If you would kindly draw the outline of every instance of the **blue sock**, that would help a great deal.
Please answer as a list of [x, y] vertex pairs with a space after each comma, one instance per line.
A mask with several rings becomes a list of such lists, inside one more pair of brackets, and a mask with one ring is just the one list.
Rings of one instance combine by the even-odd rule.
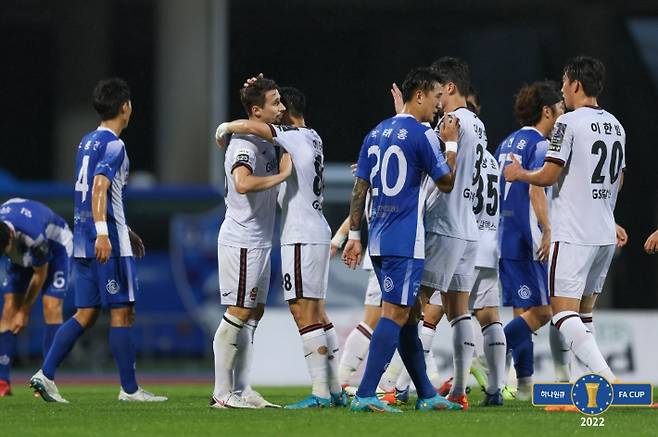
[[534, 348], [532, 340], [532, 332], [526, 321], [520, 315], [506, 325], [504, 331], [506, 336], [507, 346], [508, 350], [512, 349], [512, 353], [514, 360], [514, 365], [517, 372], [517, 378], [526, 377], [531, 376], [534, 372]]
[[43, 341], [43, 357], [45, 358], [47, 355], [53, 342], [56, 333], [59, 328], [63, 324], [45, 324], [44, 330]]
[[375, 396], [377, 386], [396, 349], [400, 336], [400, 326], [390, 319], [382, 317], [379, 321], [372, 335], [366, 367], [365, 371], [358, 389], [356, 395], [363, 398]]
[[124, 391], [129, 394], [135, 393], [138, 389], [135, 372], [136, 352], [132, 340], [131, 331], [131, 327], [111, 327], [109, 335], [110, 348], [115, 359], [119, 372], [121, 384]]
[[10, 369], [16, 352], [17, 336], [10, 331], [6, 331], [1, 333], [0, 334], [0, 379], [9, 382], [10, 380]]
[[42, 368], [44, 375], [49, 379], [54, 380], [55, 372], [57, 368], [71, 350], [79, 337], [84, 333], [84, 329], [74, 317], [63, 323], [57, 331], [55, 335], [51, 346], [45, 358]]
[[401, 358], [417, 390], [418, 398], [423, 399], [429, 399], [437, 394], [427, 376], [425, 359], [422, 344], [418, 334], [418, 324], [412, 325], [406, 325], [401, 328], [398, 349]]

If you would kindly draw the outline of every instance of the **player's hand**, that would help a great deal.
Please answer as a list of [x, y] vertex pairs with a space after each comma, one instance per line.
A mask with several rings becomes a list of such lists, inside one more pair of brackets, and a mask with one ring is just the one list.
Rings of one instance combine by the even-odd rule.
[[221, 150], [225, 147], [230, 133], [228, 129], [229, 122], [223, 122], [217, 127], [215, 135], [216, 144]]
[[512, 154], [508, 155], [511, 160], [506, 163], [503, 170], [503, 174], [507, 182], [513, 182], [519, 180], [520, 177], [523, 171], [523, 169], [520, 163], [516, 157]]
[[403, 99], [402, 94], [395, 81], [392, 85], [391, 89], [391, 93], [393, 98], [394, 107], [396, 114], [400, 114], [401, 113], [404, 106], [404, 102]]
[[98, 261], [102, 264], [106, 263], [110, 257], [112, 251], [112, 247], [109, 238], [109, 236], [105, 235], [98, 235], [96, 239], [95, 246], [95, 256]]
[[22, 309], [19, 309], [14, 316], [12, 320], [10, 329], [13, 334], [19, 334], [21, 330], [27, 326], [29, 319], [29, 312]]
[[550, 252], [551, 236], [551, 230], [547, 230], [542, 233], [542, 238], [539, 249], [537, 251], [538, 260], [541, 262], [545, 262], [548, 260]]
[[617, 224], [615, 224], [616, 228], [616, 232], [617, 246], [618, 247], [620, 248], [626, 245], [628, 241], [628, 236], [626, 230], [621, 226]]
[[263, 74], [264, 73], [259, 73], [259, 75], [255, 77], [252, 77], [246, 80], [243, 85], [243, 88], [246, 88], [252, 85], [256, 80], [264, 77]]
[[143, 242], [141, 238], [131, 229], [129, 229], [129, 237], [131, 245], [132, 250], [135, 258], [140, 259], [145, 255], [145, 247]]
[[439, 128], [439, 135], [440, 139], [444, 142], [452, 141], [457, 142], [459, 138], [459, 129], [460, 127], [459, 120], [456, 116], [452, 115], [446, 115], [441, 122]]
[[655, 254], [658, 250], [658, 230], [657, 230], [649, 236], [646, 241], [644, 246], [644, 250], [649, 254]]
[[332, 243], [330, 245], [330, 259], [334, 259], [336, 255], [339, 248], [338, 246]]
[[288, 178], [292, 173], [293, 165], [291, 157], [289, 153], [284, 153], [281, 158], [279, 165], [279, 172], [283, 177], [284, 175], [284, 179]]
[[345, 265], [354, 270], [361, 262], [362, 246], [360, 240], [354, 240], [350, 239], [347, 242], [343, 250], [342, 259]]
[[352, 176], [354, 176], [356, 175], [357, 167], [358, 169], [358, 164], [354, 163], [350, 165], [350, 169], [351, 169]]

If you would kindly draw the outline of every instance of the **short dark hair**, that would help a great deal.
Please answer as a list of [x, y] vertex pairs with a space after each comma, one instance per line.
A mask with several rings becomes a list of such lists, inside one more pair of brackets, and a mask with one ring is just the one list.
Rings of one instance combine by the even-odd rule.
[[551, 107], [562, 100], [562, 97], [557, 82], [546, 80], [545, 81], [535, 82], [529, 85], [525, 83], [515, 96], [514, 113], [517, 120], [521, 126], [533, 126], [539, 122], [541, 118], [544, 106]]
[[5, 250], [7, 247], [9, 243], [10, 235], [10, 230], [9, 226], [5, 223], [1, 221], [0, 222], [0, 256], [4, 255]]
[[445, 85], [446, 83], [451, 82], [455, 85], [458, 91], [462, 96], [466, 97], [470, 87], [470, 70], [465, 61], [459, 58], [451, 57], [442, 57], [433, 62], [431, 66], [434, 70], [436, 70], [441, 78], [441, 84]]
[[281, 97], [282, 102], [286, 108], [286, 111], [291, 115], [295, 117], [304, 117], [306, 110], [306, 98], [302, 91], [296, 88], [292, 87], [281, 87], [279, 90]]
[[401, 86], [401, 91], [404, 103], [410, 101], [417, 90], [421, 90], [425, 93], [429, 92], [435, 85], [435, 83], [440, 83], [440, 79], [437, 73], [429, 67], [419, 67], [411, 70], [405, 78]]
[[604, 64], [599, 60], [595, 58], [587, 56], [578, 56], [569, 60], [564, 67], [564, 73], [570, 81], [578, 80], [582, 84], [585, 94], [589, 97], [598, 97], [602, 91], [604, 86], [606, 72]]
[[131, 100], [131, 96], [130, 89], [126, 81], [120, 78], [109, 78], [100, 80], [96, 85], [93, 92], [93, 106], [103, 121], [115, 118], [120, 112], [123, 104]]
[[248, 116], [250, 116], [252, 106], [264, 107], [266, 99], [265, 96], [268, 91], [277, 90], [278, 87], [275, 81], [270, 79], [259, 77], [253, 83], [246, 87], [243, 87], [240, 91], [240, 100]]

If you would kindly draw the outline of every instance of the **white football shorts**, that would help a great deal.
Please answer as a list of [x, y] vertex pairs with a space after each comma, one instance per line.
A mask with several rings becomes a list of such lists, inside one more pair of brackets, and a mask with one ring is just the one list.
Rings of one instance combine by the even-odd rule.
[[424, 270], [421, 284], [442, 292], [452, 291], [471, 292], [475, 279], [475, 265], [478, 242], [464, 240], [434, 233], [428, 231], [425, 242], [425, 259]]
[[500, 292], [498, 270], [491, 268], [475, 268], [476, 278], [471, 292], [469, 298], [469, 310], [477, 310], [489, 307], [500, 307]]
[[380, 286], [376, 275], [373, 269], [369, 273], [368, 283], [365, 295], [365, 299], [364, 304], [374, 306], [382, 306], [382, 295]]
[[297, 243], [297, 244], [281, 245], [282, 279], [282, 286], [285, 301], [301, 298], [325, 299], [328, 283], [330, 248], [329, 244], [310, 244]]
[[549, 261], [549, 290], [550, 296], [575, 298], [580, 299], [584, 296], [601, 293], [609, 267], [615, 252], [615, 245], [593, 246], [579, 245], [566, 242], [554, 242], [551, 246]]
[[258, 248], [252, 249], [229, 246], [218, 244], [219, 284], [222, 305], [249, 308], [255, 308], [257, 304], [266, 304], [268, 294], [271, 271], [271, 263], [270, 258], [271, 248]]

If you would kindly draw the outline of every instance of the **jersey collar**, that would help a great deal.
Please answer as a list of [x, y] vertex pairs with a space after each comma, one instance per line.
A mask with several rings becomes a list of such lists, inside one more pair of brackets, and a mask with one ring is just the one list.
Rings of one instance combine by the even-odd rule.
[[539, 134], [539, 135], [543, 137], [543, 134], [537, 129], [533, 126], [524, 126], [520, 129], [523, 130], [533, 130]]
[[118, 135], [111, 129], [107, 127], [103, 126], [98, 126], [97, 131], [106, 131], [110, 132], [116, 136], [118, 139]]
[[414, 116], [410, 114], [404, 113], [400, 113], [402, 114], [396, 114], [395, 117], [411, 117], [413, 118]]

